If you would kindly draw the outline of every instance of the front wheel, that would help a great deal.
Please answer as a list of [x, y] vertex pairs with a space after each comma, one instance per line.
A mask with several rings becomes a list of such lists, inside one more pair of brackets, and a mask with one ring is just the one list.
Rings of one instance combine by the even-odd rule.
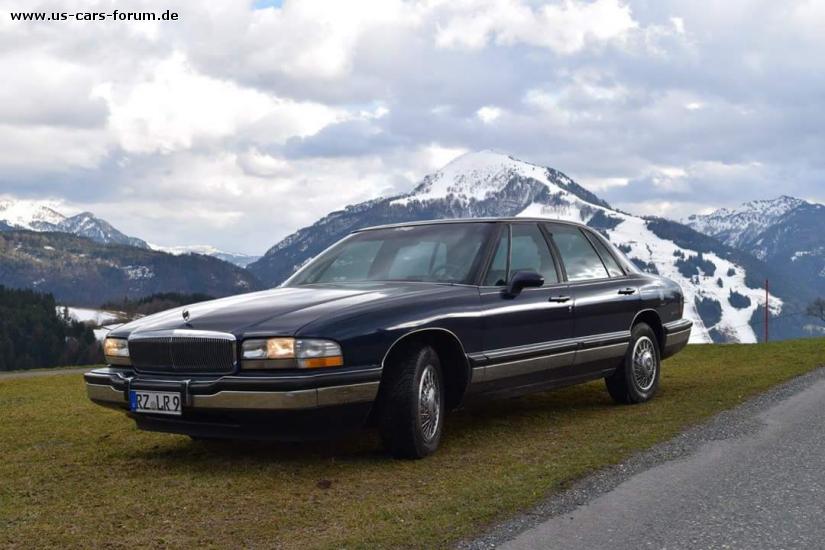
[[615, 401], [625, 404], [633, 404], [648, 401], [655, 395], [659, 385], [661, 360], [656, 337], [652, 329], [646, 323], [639, 323], [633, 327], [630, 344], [622, 364], [611, 376], [605, 378], [606, 385], [609, 393]]
[[379, 428], [382, 441], [386, 449], [395, 456], [401, 458], [422, 458], [433, 453], [438, 447], [441, 436], [445, 411], [444, 383], [439, 358], [433, 347], [425, 345], [410, 345], [397, 353], [395, 362], [388, 366], [379, 397]]

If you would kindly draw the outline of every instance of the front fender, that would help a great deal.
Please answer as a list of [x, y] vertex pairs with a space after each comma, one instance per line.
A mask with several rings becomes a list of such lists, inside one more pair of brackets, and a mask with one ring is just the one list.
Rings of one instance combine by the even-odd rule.
[[297, 335], [309, 338], [325, 338], [335, 340], [342, 346], [346, 365], [380, 365], [395, 342], [407, 335], [426, 329], [438, 329], [451, 332], [459, 341], [467, 354], [479, 350], [481, 339], [480, 301], [478, 289], [472, 286], [456, 285], [445, 288], [441, 287], [431, 295], [417, 295], [412, 298], [389, 300], [371, 304], [367, 307], [347, 309], [321, 318], [300, 329]]

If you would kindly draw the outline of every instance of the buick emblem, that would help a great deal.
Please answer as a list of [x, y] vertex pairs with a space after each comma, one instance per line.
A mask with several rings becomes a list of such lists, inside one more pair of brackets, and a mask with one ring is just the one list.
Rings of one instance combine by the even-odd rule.
[[184, 321], [188, 322], [190, 318], [190, 314], [188, 309], [184, 309], [186, 310], [183, 310], [182, 314]]

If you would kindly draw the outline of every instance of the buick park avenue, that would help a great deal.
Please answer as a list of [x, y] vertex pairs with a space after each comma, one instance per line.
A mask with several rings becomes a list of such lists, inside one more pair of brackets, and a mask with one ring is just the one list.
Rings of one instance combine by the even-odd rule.
[[683, 318], [683, 294], [675, 282], [640, 271], [596, 231], [580, 224], [542, 219], [513, 218], [435, 221], [383, 226], [355, 231], [310, 261], [279, 288], [191, 305], [142, 318], [112, 331], [103, 344], [108, 366], [84, 374], [88, 395], [96, 403], [126, 411], [140, 429], [189, 435], [193, 438], [265, 438], [298, 439], [335, 436], [362, 425], [376, 426], [387, 449], [395, 456], [419, 458], [435, 451], [442, 436], [447, 411], [482, 398], [514, 396], [604, 378], [608, 393], [619, 403], [634, 404], [650, 400], [658, 390], [662, 360], [686, 346], [693, 323]]

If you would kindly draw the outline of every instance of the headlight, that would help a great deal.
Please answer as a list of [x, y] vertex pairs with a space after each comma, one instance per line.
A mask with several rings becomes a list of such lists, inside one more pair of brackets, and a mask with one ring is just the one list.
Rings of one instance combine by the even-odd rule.
[[108, 363], [114, 365], [131, 365], [128, 346], [128, 341], [123, 338], [115, 338], [107, 337], [104, 341], [103, 349], [105, 358]]
[[316, 339], [273, 338], [268, 339], [255, 339], [245, 340], [242, 345], [242, 368], [247, 369], [311, 368], [332, 367], [343, 366], [342, 352], [340, 346], [333, 341]]

